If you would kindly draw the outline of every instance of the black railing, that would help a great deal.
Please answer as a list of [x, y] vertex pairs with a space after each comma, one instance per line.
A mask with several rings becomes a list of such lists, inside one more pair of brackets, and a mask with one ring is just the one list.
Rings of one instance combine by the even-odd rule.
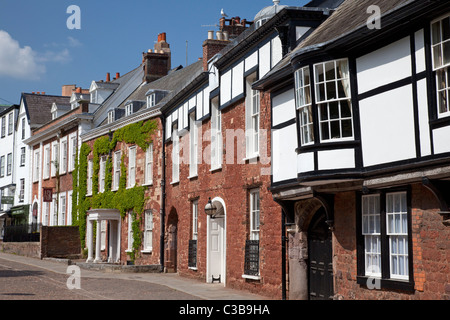
[[259, 240], [248, 240], [246, 241], [245, 250], [245, 257], [244, 274], [247, 275], [258, 276], [259, 274]]
[[189, 240], [189, 248], [188, 267], [190, 268], [196, 268], [197, 266], [197, 240]]
[[40, 242], [40, 236], [41, 224], [27, 224], [25, 225], [18, 225], [6, 226], [4, 229], [3, 242]]

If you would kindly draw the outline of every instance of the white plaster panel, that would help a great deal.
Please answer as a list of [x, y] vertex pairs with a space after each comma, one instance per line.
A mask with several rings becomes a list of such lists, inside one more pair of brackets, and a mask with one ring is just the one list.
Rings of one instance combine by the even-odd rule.
[[341, 150], [336, 150], [324, 151], [318, 152], [318, 166], [319, 170], [329, 170], [350, 169], [355, 168], [355, 153], [354, 149], [343, 149]]
[[272, 53], [272, 57], [271, 68], [273, 68], [282, 58], [282, 46], [281, 39], [277, 35], [274, 39], [272, 39], [272, 47], [271, 45]]
[[419, 73], [425, 71], [426, 71], [426, 66], [425, 49], [424, 30], [422, 29], [415, 33], [415, 47], [416, 53], [415, 51], [416, 59], [416, 72]]
[[273, 109], [272, 111], [273, 117], [272, 116], [273, 126], [275, 126], [293, 119], [296, 117], [294, 89], [291, 89], [279, 95], [273, 97], [272, 104]]
[[250, 56], [245, 59], [245, 72], [249, 71], [249, 70], [258, 65], [258, 51], [253, 52]]
[[225, 73], [221, 76], [220, 89], [220, 100], [222, 105], [230, 101], [231, 99], [231, 88], [232, 74], [232, 70], [229, 70], [229, 71]]
[[436, 155], [437, 154], [445, 153], [450, 152], [450, 145], [449, 141], [450, 133], [450, 126], [445, 126], [447, 127], [444, 127], [433, 130], [434, 151]]
[[197, 98], [196, 113], [196, 120], [198, 120], [202, 118], [203, 116], [203, 91], [201, 91], [201, 92], [197, 94]]
[[269, 41], [268, 43], [259, 49], [259, 76], [260, 80], [266, 73], [270, 71], [271, 65], [271, 42]]
[[310, 153], [304, 153], [298, 154], [297, 159], [297, 169], [298, 173], [303, 173], [310, 172], [315, 170], [314, 161], [314, 153], [312, 152]]
[[297, 178], [297, 169], [295, 165], [297, 158], [296, 147], [297, 149], [297, 141], [294, 137], [296, 136], [296, 124], [277, 130], [273, 130], [272, 135], [272, 166], [273, 182], [279, 182]]
[[234, 98], [244, 93], [244, 60], [237, 65], [233, 68], [232, 77], [232, 98]]
[[415, 158], [416, 154], [415, 143], [415, 134], [413, 108], [412, 85], [402, 87], [360, 101], [361, 136], [362, 142], [363, 162], [365, 166], [370, 166]]
[[426, 78], [417, 83], [418, 99], [419, 123], [421, 154], [422, 156], [426, 156], [431, 155], [431, 149], [430, 130], [429, 121], [428, 106], [427, 87]]
[[363, 93], [379, 87], [408, 77], [412, 75], [411, 65], [410, 38], [406, 37], [385, 47], [370, 53], [357, 59], [358, 85], [359, 93]]

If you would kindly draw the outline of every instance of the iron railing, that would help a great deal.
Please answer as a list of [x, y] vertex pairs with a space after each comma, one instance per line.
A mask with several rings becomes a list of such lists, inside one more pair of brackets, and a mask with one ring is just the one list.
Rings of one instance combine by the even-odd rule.
[[196, 268], [197, 266], [197, 240], [189, 240], [189, 248], [188, 267], [190, 268]]
[[40, 242], [40, 236], [41, 224], [26, 224], [24, 225], [16, 225], [6, 226], [4, 229], [3, 242]]
[[245, 250], [245, 255], [244, 274], [247, 275], [258, 276], [259, 274], [259, 240], [248, 240], [246, 241]]

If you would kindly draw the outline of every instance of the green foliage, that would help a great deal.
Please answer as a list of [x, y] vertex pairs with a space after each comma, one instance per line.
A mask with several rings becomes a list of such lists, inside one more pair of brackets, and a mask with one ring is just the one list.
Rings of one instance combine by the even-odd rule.
[[[133, 249], [130, 255], [131, 260], [135, 261], [138, 251], [142, 244], [142, 235], [141, 228], [145, 203], [145, 187], [139, 186], [127, 189], [127, 168], [124, 161], [126, 155], [122, 154], [121, 165], [121, 174], [119, 182], [119, 189], [116, 191], [111, 191], [112, 183], [112, 176], [113, 164], [110, 155], [120, 141], [129, 144], [135, 144], [145, 151], [152, 141], [152, 135], [157, 129], [157, 124], [154, 120], [145, 122], [141, 121], [119, 129], [114, 134], [111, 141], [108, 136], [101, 137], [95, 141], [93, 151], [93, 170], [92, 197], [87, 199], [87, 158], [91, 151], [88, 145], [83, 144], [80, 151], [79, 158], [76, 163], [74, 183], [74, 202], [72, 214], [77, 224], [80, 228], [80, 234], [82, 241], [82, 248], [85, 248], [86, 222], [86, 213], [90, 208], [105, 209], [118, 209], [123, 219], [128, 212], [132, 212], [133, 218], [132, 228], [133, 232]], [[99, 188], [98, 183], [100, 164], [100, 158], [106, 155], [107, 157], [105, 172], [105, 192], [99, 194]]]

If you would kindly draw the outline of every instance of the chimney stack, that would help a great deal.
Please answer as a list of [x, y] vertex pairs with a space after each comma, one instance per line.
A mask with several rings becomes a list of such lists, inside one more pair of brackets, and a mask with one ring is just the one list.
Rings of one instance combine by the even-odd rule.
[[144, 75], [144, 81], [148, 83], [158, 79], [168, 74], [171, 68], [171, 54], [170, 45], [166, 41], [166, 33], [162, 33], [158, 35], [158, 42], [154, 45], [154, 49], [147, 52], [143, 53]]

